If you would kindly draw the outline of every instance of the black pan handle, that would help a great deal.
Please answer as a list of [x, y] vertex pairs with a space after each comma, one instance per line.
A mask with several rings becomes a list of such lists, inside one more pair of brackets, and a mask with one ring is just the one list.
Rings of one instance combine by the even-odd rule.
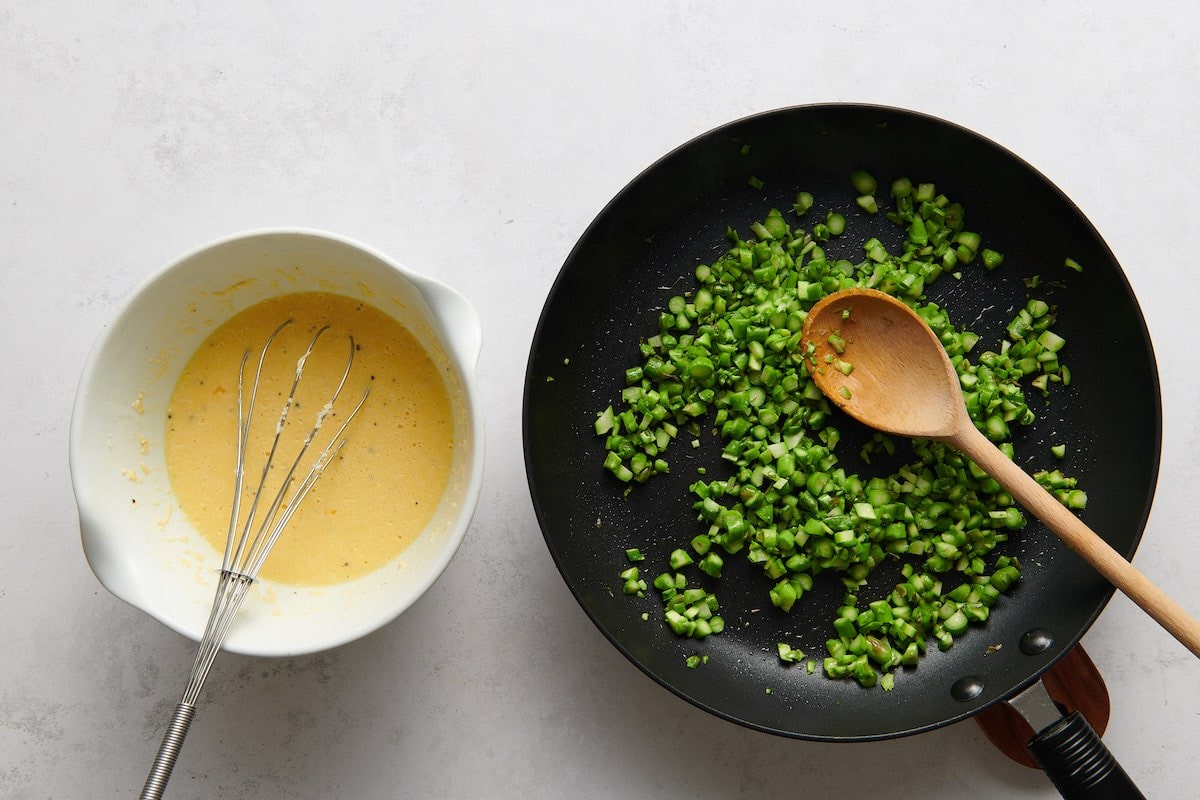
[[1080, 712], [1074, 711], [1047, 727], [1030, 740], [1027, 746], [1062, 796], [1068, 800], [1145, 800], [1144, 796], [1117, 762], [1093, 728]]

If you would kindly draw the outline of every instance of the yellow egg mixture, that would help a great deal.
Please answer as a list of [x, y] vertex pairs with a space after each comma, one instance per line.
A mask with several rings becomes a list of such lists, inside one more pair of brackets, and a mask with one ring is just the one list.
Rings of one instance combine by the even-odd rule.
[[[315, 586], [350, 581], [388, 563], [403, 551], [430, 521], [449, 479], [453, 452], [453, 419], [446, 383], [454, 380], [447, 366], [436, 364], [405, 326], [369, 304], [336, 294], [314, 292], [287, 295], [259, 302], [217, 328], [189, 360], [171, 395], [165, 433], [166, 462], [173, 492], [186, 515], [217, 551], [224, 552], [232, 508], [237, 438], [238, 366], [248, 350], [246, 401], [259, 353], [268, 336], [286, 319], [294, 320], [274, 340], [264, 365], [246, 455], [242, 516], [247, 515], [301, 356], [320, 327], [330, 325], [307, 360], [272, 468], [272, 477], [284, 475], [345, 370], [352, 336], [355, 344], [353, 365], [343, 392], [315, 438], [294, 478], [297, 482], [369, 386], [366, 402], [345, 433], [346, 445], [317, 482], [283, 532], [260, 573], [263, 578], [290, 585]], [[259, 520], [279, 484], [269, 482], [258, 512]]]

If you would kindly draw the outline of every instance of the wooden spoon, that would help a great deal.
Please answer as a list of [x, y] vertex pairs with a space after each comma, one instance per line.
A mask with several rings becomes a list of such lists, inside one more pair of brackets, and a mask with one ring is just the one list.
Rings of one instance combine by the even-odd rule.
[[[887, 294], [869, 289], [848, 289], [829, 295], [813, 306], [804, 323], [802, 347], [811, 348], [810, 374], [827, 397], [839, 408], [870, 427], [899, 435], [940, 441], [955, 447], [997, 480], [1015, 499], [1192, 652], [1200, 658], [1200, 623], [1126, 560], [983, 435], [969, 418], [956, 372], [939, 340], [926, 323], [905, 304]], [[829, 355], [853, 365], [848, 375], [825, 359]], [[830, 342], [831, 337], [845, 341], [839, 354]]]

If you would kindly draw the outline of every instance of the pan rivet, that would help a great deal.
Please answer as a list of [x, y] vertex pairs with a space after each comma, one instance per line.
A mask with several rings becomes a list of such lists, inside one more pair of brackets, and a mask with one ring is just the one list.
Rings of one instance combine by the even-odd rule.
[[982, 679], [976, 676], [967, 676], [960, 679], [953, 684], [950, 691], [953, 698], [960, 701], [968, 701], [974, 699], [982, 694], [984, 690], [984, 685]]
[[1022, 635], [1019, 645], [1021, 652], [1027, 655], [1036, 655], [1044, 652], [1052, 646], [1053, 642], [1053, 638], [1049, 632], [1043, 629], [1037, 628], [1028, 631]]

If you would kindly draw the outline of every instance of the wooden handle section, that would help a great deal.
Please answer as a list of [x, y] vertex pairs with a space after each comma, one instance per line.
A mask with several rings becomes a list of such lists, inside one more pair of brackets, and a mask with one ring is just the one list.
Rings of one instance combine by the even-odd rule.
[[999, 482], [1024, 507], [1064, 541], [1073, 550], [1090, 564], [1114, 586], [1119, 589], [1195, 655], [1200, 658], [1200, 623], [1042, 487], [1033, 478], [996, 448], [986, 437], [967, 421], [957, 433], [943, 440], [959, 449]]

